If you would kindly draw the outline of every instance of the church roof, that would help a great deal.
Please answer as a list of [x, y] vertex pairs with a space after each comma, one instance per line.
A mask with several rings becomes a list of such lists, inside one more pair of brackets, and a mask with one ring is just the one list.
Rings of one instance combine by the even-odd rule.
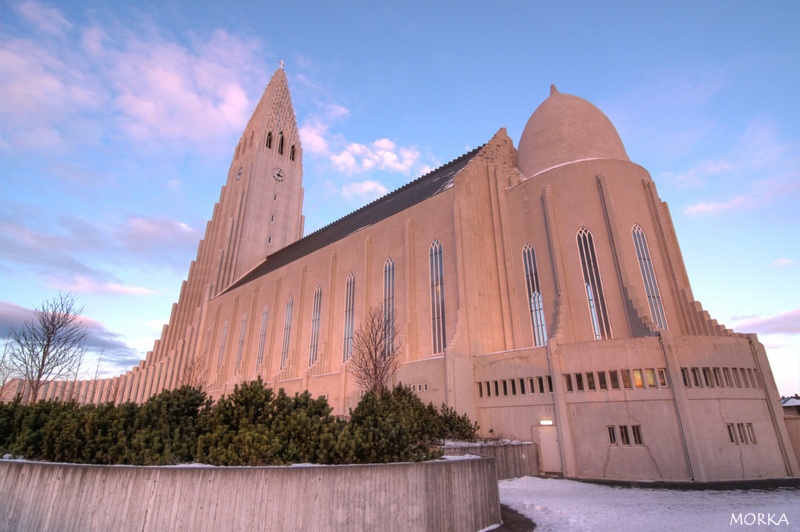
[[477, 154], [483, 145], [471, 151], [392, 192], [341, 218], [268, 256], [265, 260], [231, 285], [224, 292], [230, 291], [297, 260], [328, 245], [338, 241], [359, 230], [379, 222], [434, 196], [451, 187], [454, 175], [468, 164]]
[[560, 93], [553, 84], [549, 97], [534, 111], [526, 125], [520, 138], [517, 156], [517, 167], [525, 177], [531, 177], [552, 168], [579, 161], [593, 159], [612, 159], [630, 161], [617, 131], [611, 122], [602, 111], [588, 101], [576, 96]]

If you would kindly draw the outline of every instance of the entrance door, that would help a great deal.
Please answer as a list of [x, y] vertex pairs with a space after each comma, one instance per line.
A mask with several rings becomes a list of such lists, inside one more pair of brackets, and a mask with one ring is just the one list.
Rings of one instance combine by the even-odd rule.
[[557, 428], [554, 424], [549, 426], [535, 426], [534, 428], [538, 430], [538, 436], [540, 456], [540, 468], [543, 473], [553, 473], [562, 474], [560, 450]]

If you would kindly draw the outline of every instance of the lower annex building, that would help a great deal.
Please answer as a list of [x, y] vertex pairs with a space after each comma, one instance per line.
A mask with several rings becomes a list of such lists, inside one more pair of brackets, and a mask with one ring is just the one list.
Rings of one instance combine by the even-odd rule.
[[797, 477], [799, 463], [790, 441], [765, 349], [754, 335], [735, 333], [712, 320], [693, 297], [670, 214], [646, 169], [630, 161], [613, 123], [591, 103], [552, 88], [549, 97], [533, 112], [516, 147], [502, 128], [486, 144], [303, 238], [302, 148], [284, 69], [275, 73], [235, 149], [229, 175], [172, 314], [152, 352], [126, 375], [106, 380], [50, 383], [42, 396], [87, 402], [143, 400], [200, 375], [212, 397], [232, 392], [234, 385], [260, 377], [271, 387], [326, 396], [335, 414], [346, 415], [362, 394], [348, 368], [354, 332], [370, 307], [384, 305], [399, 331], [401, 365], [395, 379], [411, 386], [425, 402], [447, 403], [479, 423], [483, 436], [535, 441], [539, 445], [541, 470], [574, 478], [703, 481]]

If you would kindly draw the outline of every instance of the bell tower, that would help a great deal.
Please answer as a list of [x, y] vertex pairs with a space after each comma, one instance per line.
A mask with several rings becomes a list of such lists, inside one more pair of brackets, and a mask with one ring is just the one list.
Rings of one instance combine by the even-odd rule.
[[265, 90], [235, 149], [227, 180], [214, 216], [219, 258], [218, 278], [213, 281], [214, 293], [218, 293], [262, 261], [270, 254], [302, 238], [304, 221], [302, 213], [303, 196], [302, 177], [302, 148], [285, 72], [282, 61], [280, 68], [275, 72]]

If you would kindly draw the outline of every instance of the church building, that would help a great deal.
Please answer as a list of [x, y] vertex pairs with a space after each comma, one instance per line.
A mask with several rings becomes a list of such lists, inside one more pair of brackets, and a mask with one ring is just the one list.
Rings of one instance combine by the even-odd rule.
[[764, 349], [754, 334], [735, 333], [713, 320], [693, 296], [669, 210], [647, 170], [630, 160], [613, 123], [596, 107], [582, 98], [558, 92], [555, 86], [530, 117], [517, 144], [501, 128], [488, 142], [315, 232], [303, 236], [303, 150], [285, 73], [282, 67], [275, 72], [235, 148], [227, 178], [169, 320], [147, 358], [120, 378], [49, 385], [42, 397], [94, 401], [140, 402], [199, 376], [211, 397], [229, 394], [237, 384], [261, 377], [270, 387], [325, 396], [337, 415], [347, 415], [363, 394], [350, 369], [354, 335], [370, 308], [381, 307], [397, 329], [400, 365], [394, 381], [408, 384], [424, 402], [445, 403], [478, 422], [482, 436], [537, 442], [541, 471], [573, 478], [704, 482], [798, 476], [798, 461], [787, 432], [777, 388]]

